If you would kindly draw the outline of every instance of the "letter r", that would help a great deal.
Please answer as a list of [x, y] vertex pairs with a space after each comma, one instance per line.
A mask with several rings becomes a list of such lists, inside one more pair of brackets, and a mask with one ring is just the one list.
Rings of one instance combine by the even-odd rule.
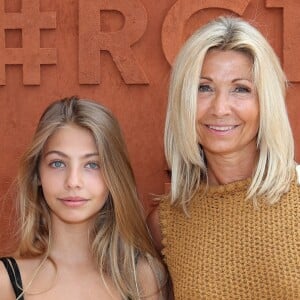
[[[147, 84], [148, 80], [145, 74], [136, 59], [131, 47], [143, 34], [146, 28], [147, 22], [147, 16], [146, 11], [139, 0], [132, 0], [128, 1], [120, 0], [79, 0], [79, 84], [100, 84], [100, 51], [103, 50], [109, 51], [126, 84]], [[121, 30], [112, 32], [101, 32], [100, 23], [100, 10], [115, 10], [121, 12], [125, 18], [125, 24]]]

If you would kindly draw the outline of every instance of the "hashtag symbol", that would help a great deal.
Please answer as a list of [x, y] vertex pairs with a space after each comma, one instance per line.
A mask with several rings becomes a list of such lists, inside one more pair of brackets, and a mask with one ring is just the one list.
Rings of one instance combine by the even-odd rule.
[[[0, 0], [0, 85], [6, 85], [5, 65], [23, 65], [23, 85], [40, 85], [40, 66], [44, 64], [57, 64], [56, 48], [40, 48], [40, 29], [56, 29], [56, 12], [40, 12], [39, 7], [39, 0], [23, 0], [21, 12], [11, 13], [6, 13], [4, 10], [4, 4], [5, 0]], [[5, 29], [21, 29], [22, 33], [22, 48], [6, 48], [5, 41]]]

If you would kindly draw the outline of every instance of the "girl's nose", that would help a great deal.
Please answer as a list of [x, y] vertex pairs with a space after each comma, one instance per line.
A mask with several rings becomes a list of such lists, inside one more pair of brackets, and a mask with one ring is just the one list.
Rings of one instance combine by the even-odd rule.
[[67, 171], [66, 182], [66, 187], [71, 189], [78, 188], [82, 187], [82, 178], [80, 173], [78, 169], [76, 168], [70, 168], [68, 172]]

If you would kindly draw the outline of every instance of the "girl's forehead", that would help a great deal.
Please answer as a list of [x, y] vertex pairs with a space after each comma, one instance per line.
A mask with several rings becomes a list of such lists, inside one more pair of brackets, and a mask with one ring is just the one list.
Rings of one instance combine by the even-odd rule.
[[87, 129], [74, 124], [68, 124], [64, 126], [57, 128], [53, 133], [47, 140], [43, 148], [43, 153], [45, 154], [50, 151], [60, 151], [66, 153], [80, 154], [89, 153], [94, 153], [98, 152], [97, 146], [93, 135], [90, 130]]

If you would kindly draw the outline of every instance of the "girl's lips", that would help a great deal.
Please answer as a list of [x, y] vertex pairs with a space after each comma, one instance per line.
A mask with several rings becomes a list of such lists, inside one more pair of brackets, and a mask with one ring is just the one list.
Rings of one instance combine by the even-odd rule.
[[60, 201], [65, 205], [69, 207], [79, 207], [85, 205], [88, 200], [88, 199], [83, 198], [79, 197], [67, 197], [65, 198], [59, 198]]

